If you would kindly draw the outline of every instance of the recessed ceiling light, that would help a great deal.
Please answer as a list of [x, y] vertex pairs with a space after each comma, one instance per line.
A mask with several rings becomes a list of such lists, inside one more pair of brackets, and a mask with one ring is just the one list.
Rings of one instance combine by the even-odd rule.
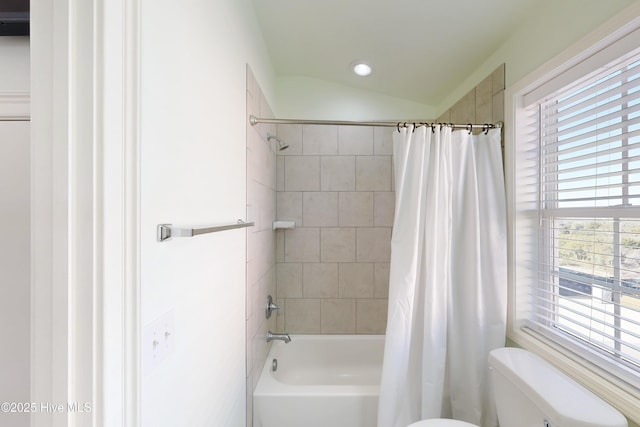
[[364, 76], [362, 77], [369, 76], [372, 72], [372, 68], [367, 64], [363, 62], [357, 61], [359, 62], [354, 62], [352, 65], [353, 72], [359, 76]]

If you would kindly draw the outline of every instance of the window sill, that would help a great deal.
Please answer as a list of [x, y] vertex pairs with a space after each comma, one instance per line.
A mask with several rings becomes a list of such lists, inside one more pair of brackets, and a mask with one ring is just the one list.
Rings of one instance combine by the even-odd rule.
[[631, 421], [640, 424], [640, 391], [627, 385], [623, 386], [621, 380], [589, 361], [534, 332], [529, 333], [521, 330], [511, 330], [507, 337], [517, 345], [539, 355], [617, 409]]

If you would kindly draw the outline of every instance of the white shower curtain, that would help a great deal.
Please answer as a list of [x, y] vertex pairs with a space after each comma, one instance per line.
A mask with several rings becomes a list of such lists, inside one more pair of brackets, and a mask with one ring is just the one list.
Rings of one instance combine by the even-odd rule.
[[450, 127], [409, 127], [394, 133], [394, 162], [396, 185], [396, 208], [393, 226], [388, 319], [378, 414], [378, 427], [405, 427], [418, 420], [430, 418], [454, 418], [485, 427], [495, 427], [497, 423], [493, 401], [488, 385], [487, 357], [491, 349], [504, 346], [506, 321], [506, 212], [499, 129], [489, 130], [488, 134], [471, 135], [466, 131], [452, 131]]

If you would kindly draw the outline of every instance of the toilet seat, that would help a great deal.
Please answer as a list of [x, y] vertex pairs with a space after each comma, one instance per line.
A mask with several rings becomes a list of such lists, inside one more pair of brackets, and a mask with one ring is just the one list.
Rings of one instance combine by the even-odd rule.
[[479, 427], [477, 426], [463, 421], [448, 419], [427, 419], [410, 424], [408, 427]]

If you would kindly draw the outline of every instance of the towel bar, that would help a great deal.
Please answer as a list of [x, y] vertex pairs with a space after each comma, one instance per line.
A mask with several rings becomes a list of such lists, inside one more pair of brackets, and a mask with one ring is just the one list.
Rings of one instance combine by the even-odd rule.
[[157, 224], [157, 241], [162, 242], [168, 240], [174, 237], [192, 237], [198, 235], [222, 231], [253, 226], [255, 222], [245, 222], [240, 220], [236, 223], [200, 228], [181, 228], [173, 227], [172, 224]]

